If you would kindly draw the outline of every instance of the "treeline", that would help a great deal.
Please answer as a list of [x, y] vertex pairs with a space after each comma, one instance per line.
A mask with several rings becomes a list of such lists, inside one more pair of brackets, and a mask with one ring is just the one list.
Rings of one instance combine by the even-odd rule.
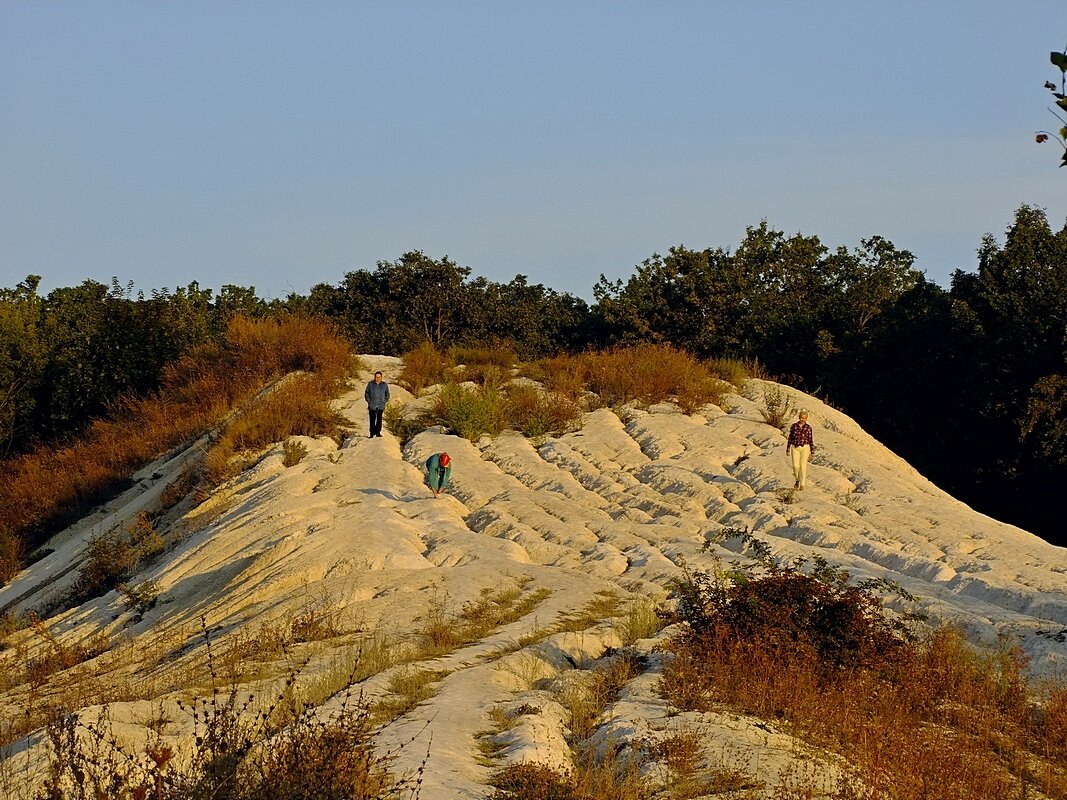
[[1002, 245], [988, 235], [980, 244], [976, 272], [956, 271], [947, 290], [925, 279], [912, 254], [875, 235], [853, 248], [827, 248], [816, 236], [787, 235], [764, 224], [750, 228], [737, 250], [675, 248], [645, 260], [627, 280], [597, 282], [593, 304], [518, 277], [506, 284], [471, 277], [471, 269], [417, 252], [348, 273], [339, 284], [318, 284], [308, 293], [266, 303], [250, 288], [225, 286], [217, 296], [196, 286], [134, 297], [132, 287], [91, 282], [38, 296], [35, 276], [0, 294], [0, 445], [10, 454], [76, 432], [120, 396], [154, 391], [163, 366], [194, 346], [221, 336], [231, 316], [323, 316], [333, 321], [358, 352], [400, 354], [426, 341], [440, 347], [506, 341], [524, 360], [616, 344], [667, 342], [700, 355], [758, 359], [774, 374], [839, 406], [944, 488], [980, 510], [1054, 539], [1065, 535], [1050, 506], [1049, 493], [1067, 480], [1067, 229], [1052, 231], [1043, 212], [1025, 205], [1019, 209]]

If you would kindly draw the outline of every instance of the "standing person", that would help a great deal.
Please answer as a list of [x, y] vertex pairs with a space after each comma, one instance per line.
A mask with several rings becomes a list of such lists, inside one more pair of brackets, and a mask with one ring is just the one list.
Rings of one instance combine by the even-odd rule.
[[789, 433], [786, 451], [792, 454], [792, 463], [795, 479], [795, 489], [804, 490], [806, 482], [807, 463], [811, 454], [815, 452], [812, 429], [808, 422], [808, 413], [807, 409], [800, 409], [798, 421], [791, 425]]
[[389, 386], [384, 382], [382, 371], [375, 371], [373, 381], [369, 382], [365, 390], [365, 399], [368, 405], [370, 421], [370, 438], [381, 437], [383, 412], [390, 398]]
[[451, 471], [451, 460], [448, 452], [434, 453], [426, 462], [426, 466], [428, 474], [427, 479], [435, 498], [446, 488], [449, 482]]

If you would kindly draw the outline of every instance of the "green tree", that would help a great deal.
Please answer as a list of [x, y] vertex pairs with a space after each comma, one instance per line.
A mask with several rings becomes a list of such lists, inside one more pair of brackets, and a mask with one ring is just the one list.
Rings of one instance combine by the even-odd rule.
[[41, 299], [37, 292], [41, 276], [31, 275], [13, 289], [0, 289], [0, 457], [6, 456], [28, 439], [31, 422], [36, 408], [40, 382], [46, 359], [45, 347], [40, 335]]

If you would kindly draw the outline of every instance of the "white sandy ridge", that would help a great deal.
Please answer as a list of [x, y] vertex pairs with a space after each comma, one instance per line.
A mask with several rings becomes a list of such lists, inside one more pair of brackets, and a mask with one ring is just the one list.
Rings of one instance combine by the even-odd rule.
[[[975, 642], [993, 646], [1003, 636], [1022, 645], [1036, 674], [1063, 673], [1067, 650], [1052, 634], [1067, 629], [1067, 551], [976, 512], [940, 490], [840, 412], [786, 386], [795, 405], [810, 409], [818, 450], [809, 468], [809, 486], [793, 503], [787, 496], [793, 481], [782, 432], [764, 423], [759, 411], [764, 382], [754, 380], [725, 404], [688, 416], [670, 404], [586, 413], [580, 430], [536, 444], [513, 432], [472, 443], [433, 429], [418, 435], [402, 449], [391, 433], [369, 440], [361, 382], [337, 402], [355, 428], [340, 447], [328, 439], [302, 439], [309, 456], [287, 469], [280, 444], [180, 521], [186, 536], [131, 582], [156, 581], [160, 601], [139, 620], [114, 591], [48, 621], [59, 640], [75, 644], [103, 630], [136, 653], [169, 649], [152, 675], [183, 668], [204, 645], [196, 631], [203, 617], [218, 645], [309, 609], [327, 607], [346, 636], [310, 647], [303, 680], [313, 681], [369, 631], [398, 641], [415, 636], [432, 608], [459, 609], [488, 592], [512, 586], [551, 592], [533, 612], [478, 641], [418, 667], [442, 671], [434, 696], [386, 727], [382, 747], [416, 738], [400, 754], [397, 769], [417, 769], [432, 735], [422, 792], [424, 800], [484, 797], [491, 770], [523, 759], [565, 767], [569, 758], [560, 691], [620, 644], [618, 630], [607, 622], [521, 646], [520, 639], [611, 591], [621, 598], [663, 601], [683, 562], [696, 569], [714, 569], [718, 559], [744, 558], [721, 546], [703, 547], [724, 528], [747, 528], [784, 557], [820, 555], [856, 577], [892, 578], [919, 599], [912, 610], [961, 626]], [[606, 742], [658, 738], [696, 725], [722, 761], [748, 765], [770, 782], [795, 759], [795, 742], [763, 723], [735, 715], [672, 715], [654, 689], [661, 657], [648, 639], [637, 644], [649, 657], [650, 669], [626, 686], [597, 734]], [[0, 608], [22, 611], [42, 607], [68, 589], [87, 539], [150, 508], [190, 455], [186, 452], [149, 466], [131, 491], [55, 539], [54, 551], [0, 590]], [[506, 711], [526, 704], [541, 709], [498, 737], [499, 761], [488, 766], [478, 749], [495, 707]], [[425, 486], [422, 463], [441, 449], [454, 458], [451, 492], [435, 501]], [[110, 717], [134, 732], [152, 710], [177, 699], [167, 694], [112, 704]], [[401, 366], [396, 358], [365, 355], [364, 362], [393, 382]], [[362, 687], [371, 696], [386, 695], [395, 666]], [[26, 758], [42, 741], [38, 732], [12, 749]], [[179, 736], [189, 725], [174, 713], [169, 732]], [[15, 692], [5, 699], [10, 714], [26, 697]], [[126, 672], [124, 679], [150, 685], [150, 676]], [[419, 402], [393, 384], [393, 399]]]

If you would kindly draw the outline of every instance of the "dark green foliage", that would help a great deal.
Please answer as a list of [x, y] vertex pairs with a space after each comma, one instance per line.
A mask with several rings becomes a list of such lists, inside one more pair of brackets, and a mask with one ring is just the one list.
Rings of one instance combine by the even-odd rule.
[[326, 315], [337, 322], [359, 352], [403, 353], [425, 342], [439, 349], [455, 345], [482, 345], [499, 342], [510, 343], [522, 358], [533, 358], [584, 345], [589, 312], [585, 302], [568, 294], [560, 294], [539, 284], [531, 285], [521, 274], [505, 285], [481, 278], [470, 280], [470, 268], [459, 266], [447, 257], [435, 261], [419, 251], [411, 251], [394, 262], [380, 261], [374, 271], [360, 270], [347, 273], [341, 285], [317, 284], [308, 298], [293, 298], [292, 309]]

